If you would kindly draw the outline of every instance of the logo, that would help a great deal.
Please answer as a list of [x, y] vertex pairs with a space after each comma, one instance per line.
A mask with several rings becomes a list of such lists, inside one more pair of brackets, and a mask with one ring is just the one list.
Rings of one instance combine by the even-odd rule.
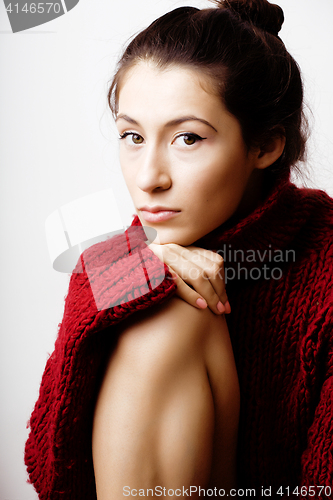
[[49, 2], [37, 2], [22, 0], [10, 1], [4, 0], [4, 3], [13, 33], [19, 32], [48, 22], [65, 14], [76, 6], [79, 2], [79, 0], [61, 0]]

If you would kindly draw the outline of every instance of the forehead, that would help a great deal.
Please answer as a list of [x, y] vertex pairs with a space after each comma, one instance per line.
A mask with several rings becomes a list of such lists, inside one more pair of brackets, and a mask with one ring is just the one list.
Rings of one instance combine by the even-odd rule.
[[161, 69], [151, 62], [141, 62], [127, 70], [121, 82], [119, 90], [119, 107], [118, 112], [128, 114], [132, 113], [144, 114], [146, 120], [157, 114], [166, 118], [173, 118], [175, 114], [204, 113], [212, 114], [226, 110], [220, 98], [214, 94], [212, 81], [210, 77], [195, 69], [178, 66], [171, 66]]
[[145, 61], [138, 61], [126, 70], [120, 83], [120, 89], [132, 79], [138, 80], [151, 79], [157, 82], [173, 83], [180, 82], [192, 82], [193, 84], [201, 86], [207, 93], [213, 93], [213, 81], [211, 77], [203, 71], [199, 70], [194, 67], [176, 64], [170, 64], [160, 67], [152, 60], [147, 60]]

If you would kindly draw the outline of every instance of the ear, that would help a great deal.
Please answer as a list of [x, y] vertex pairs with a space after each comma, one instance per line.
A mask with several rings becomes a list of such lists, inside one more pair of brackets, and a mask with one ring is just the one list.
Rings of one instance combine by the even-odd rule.
[[268, 167], [274, 163], [282, 154], [284, 150], [286, 139], [284, 135], [280, 134], [270, 138], [266, 143], [256, 149], [255, 156], [255, 168], [264, 169]]

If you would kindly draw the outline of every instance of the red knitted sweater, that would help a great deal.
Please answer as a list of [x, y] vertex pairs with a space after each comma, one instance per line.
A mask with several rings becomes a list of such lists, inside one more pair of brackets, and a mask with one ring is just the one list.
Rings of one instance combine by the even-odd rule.
[[[224, 251], [228, 295], [232, 309], [227, 321], [234, 349], [241, 389], [241, 409], [238, 458], [238, 479], [240, 488], [255, 488], [257, 496], [261, 496], [261, 488], [271, 488], [271, 498], [297, 497], [295, 487], [306, 499], [328, 498], [333, 492], [333, 248], [333, 201], [324, 191], [298, 188], [286, 178], [280, 180], [257, 209], [230, 228], [230, 220], [199, 243], [207, 248]], [[30, 420], [30, 432], [25, 451], [25, 459], [30, 479], [42, 500], [96, 500], [91, 448], [92, 415], [104, 364], [117, 334], [114, 325], [139, 309], [144, 309], [162, 301], [175, 292], [175, 286], [167, 269], [144, 244], [140, 229], [131, 226], [126, 235], [118, 235], [85, 251], [80, 260], [85, 272], [72, 275], [54, 351], [49, 358], [43, 375], [39, 397]], [[140, 225], [136, 217], [132, 226]]]

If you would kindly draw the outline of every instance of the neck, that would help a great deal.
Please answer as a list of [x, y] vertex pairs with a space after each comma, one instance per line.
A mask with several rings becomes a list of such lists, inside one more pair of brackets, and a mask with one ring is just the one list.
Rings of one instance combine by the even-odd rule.
[[239, 205], [236, 211], [232, 217], [235, 222], [245, 217], [255, 210], [259, 204], [263, 201], [265, 197], [264, 180], [264, 170], [255, 169], [252, 173], [249, 179], [246, 187], [245, 192]]

